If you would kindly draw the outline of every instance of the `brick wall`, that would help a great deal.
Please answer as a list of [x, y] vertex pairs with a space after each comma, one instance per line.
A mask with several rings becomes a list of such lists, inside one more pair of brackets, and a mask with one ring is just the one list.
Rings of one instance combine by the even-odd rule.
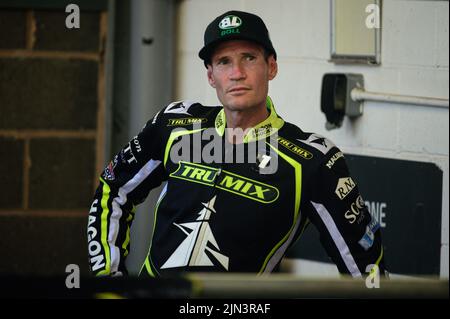
[[81, 8], [80, 29], [68, 29], [64, 26], [67, 14], [63, 9], [46, 9], [0, 8], [0, 273], [39, 274], [63, 274], [68, 263], [79, 264], [84, 274], [87, 270], [86, 233], [87, 214], [99, 174], [104, 164], [104, 55], [106, 35], [106, 11], [85, 11]]

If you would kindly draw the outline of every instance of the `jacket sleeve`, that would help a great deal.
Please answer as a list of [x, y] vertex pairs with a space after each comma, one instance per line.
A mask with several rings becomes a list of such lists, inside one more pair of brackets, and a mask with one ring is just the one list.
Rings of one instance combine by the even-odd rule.
[[158, 116], [159, 112], [154, 118], [147, 123], [140, 133], [131, 140], [113, 159], [106, 167], [99, 178], [99, 185], [95, 193], [94, 199], [90, 209], [87, 230], [89, 262], [91, 273], [95, 275], [119, 275], [126, 274], [125, 260], [129, 250], [130, 229], [134, 216], [135, 206], [143, 202], [147, 196], [150, 190], [160, 185], [166, 178], [162, 163], [163, 159], [163, 139], [161, 125]]
[[365, 276], [377, 269], [372, 266], [377, 265], [380, 274], [384, 274], [384, 261], [380, 227], [378, 221], [373, 218], [369, 212], [359, 191], [355, 181], [350, 175], [343, 153], [337, 147], [333, 147], [325, 156], [317, 168], [317, 173], [314, 178], [314, 184], [310, 203], [309, 218], [319, 231], [321, 242], [330, 257], [337, 266], [340, 273], [349, 274], [355, 277]]

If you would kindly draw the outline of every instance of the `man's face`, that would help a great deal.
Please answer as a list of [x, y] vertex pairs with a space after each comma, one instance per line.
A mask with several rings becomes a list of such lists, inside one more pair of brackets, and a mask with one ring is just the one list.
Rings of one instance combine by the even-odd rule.
[[224, 42], [218, 45], [211, 57], [211, 65], [208, 66], [207, 74], [210, 85], [215, 88], [218, 98], [225, 108], [232, 111], [251, 111], [259, 107], [264, 106], [268, 92], [268, 81], [273, 79], [276, 75], [277, 71], [277, 65], [276, 61], [272, 55], [266, 60], [264, 56], [264, 49], [259, 45], [253, 42], [242, 40], [234, 40]]

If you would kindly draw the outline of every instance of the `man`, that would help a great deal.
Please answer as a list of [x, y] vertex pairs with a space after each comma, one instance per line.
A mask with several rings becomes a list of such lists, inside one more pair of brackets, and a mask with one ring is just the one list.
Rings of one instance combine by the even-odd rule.
[[307, 133], [279, 117], [268, 94], [268, 84], [277, 74], [277, 56], [264, 23], [257, 15], [232, 10], [216, 18], [206, 29], [204, 38], [205, 46], [198, 52], [206, 67], [209, 84], [214, 88], [223, 107], [206, 107], [198, 103], [186, 102], [175, 102], [164, 108], [149, 121], [141, 132], [126, 145], [104, 170], [90, 211], [88, 229], [90, 264], [92, 272], [97, 275], [120, 275], [126, 273], [125, 261], [129, 248], [129, 233], [135, 206], [144, 201], [150, 190], [166, 182], [157, 204], [152, 243], [141, 271], [141, 275], [158, 276], [172, 272], [195, 271], [247, 272], [259, 274], [272, 272], [280, 263], [286, 251], [311, 222], [320, 231], [322, 244], [341, 272], [357, 277], [362, 276], [375, 265], [384, 272], [383, 253], [378, 223], [371, 218], [355, 183], [348, 171], [343, 154], [332, 142], [317, 134]]

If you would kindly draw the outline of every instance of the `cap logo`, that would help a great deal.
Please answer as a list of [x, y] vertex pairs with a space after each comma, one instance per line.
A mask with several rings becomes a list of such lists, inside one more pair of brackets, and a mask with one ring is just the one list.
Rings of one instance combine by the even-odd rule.
[[225, 30], [238, 27], [242, 24], [242, 20], [238, 16], [230, 15], [225, 17], [220, 21], [219, 26], [220, 29]]

